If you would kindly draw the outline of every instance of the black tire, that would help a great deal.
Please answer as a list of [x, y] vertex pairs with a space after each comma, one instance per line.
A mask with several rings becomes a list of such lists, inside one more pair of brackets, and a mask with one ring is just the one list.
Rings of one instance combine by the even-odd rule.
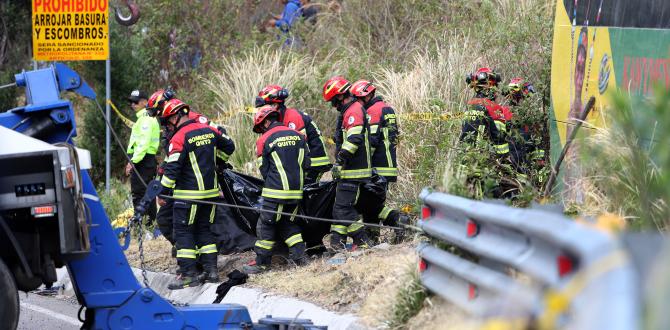
[[0, 329], [5, 329], [14, 330], [17, 328], [18, 324], [20, 308], [19, 301], [19, 296], [16, 284], [12, 274], [2, 260], [0, 260]]

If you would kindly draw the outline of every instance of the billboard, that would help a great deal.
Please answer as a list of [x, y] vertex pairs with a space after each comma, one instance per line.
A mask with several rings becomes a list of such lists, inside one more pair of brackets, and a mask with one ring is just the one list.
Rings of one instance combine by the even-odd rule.
[[[551, 86], [552, 109], [550, 121], [552, 148], [552, 159], [556, 158], [561, 151], [588, 99], [593, 96], [596, 100], [595, 107], [587, 118], [588, 123], [597, 126], [602, 125], [609, 98], [607, 93], [619, 89], [627, 92], [634, 96], [643, 96], [651, 93], [653, 84], [659, 83], [670, 90], [670, 1], [664, 0], [557, 0], [553, 40]], [[562, 180], [564, 190], [575, 190], [571, 197], [580, 202], [578, 183], [580, 177], [578, 151], [574, 149], [567, 154], [563, 165]]]
[[32, 24], [33, 60], [42, 61], [106, 60], [109, 56], [108, 27], [108, 0], [32, 0]]

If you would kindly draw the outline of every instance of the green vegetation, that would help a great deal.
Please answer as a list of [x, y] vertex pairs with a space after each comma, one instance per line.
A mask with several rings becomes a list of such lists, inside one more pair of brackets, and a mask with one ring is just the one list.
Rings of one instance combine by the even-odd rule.
[[[14, 75], [24, 69], [28, 69], [31, 45], [30, 40], [30, 1], [0, 1], [0, 85], [8, 84], [14, 82]], [[14, 88], [8, 88], [4, 89], [0, 89], [0, 112], [13, 108], [21, 104], [18, 98], [21, 90]]]
[[[478, 168], [492, 168], [489, 163], [461, 158], [457, 152], [461, 147], [457, 142], [460, 120], [419, 120], [417, 114], [445, 115], [462, 112], [473, 91], [467, 89], [462, 77], [480, 66], [494, 66], [506, 80], [514, 76], [524, 76], [545, 96], [532, 100], [539, 110], [549, 101], [546, 92], [548, 84], [553, 4], [551, 0], [531, 1], [464, 1], [418, 0], [404, 1], [351, 0], [344, 2], [339, 10], [332, 10], [323, 5], [316, 24], [299, 22], [294, 30], [303, 47], [291, 50], [283, 48], [276, 31], [260, 32], [258, 28], [271, 12], [279, 13], [282, 7], [274, 0], [177, 2], [164, 0], [146, 0], [141, 5], [142, 17], [135, 26], [123, 27], [111, 21], [112, 63], [112, 99], [129, 117], [133, 115], [125, 104], [125, 97], [134, 88], [153, 90], [170, 85], [177, 89], [179, 97], [201, 112], [224, 123], [237, 143], [238, 150], [233, 158], [233, 164], [244, 172], [253, 173], [253, 143], [255, 136], [250, 129], [250, 115], [243, 110], [251, 104], [256, 92], [267, 83], [275, 82], [287, 86], [291, 91], [290, 104], [308, 112], [313, 116], [326, 136], [332, 136], [336, 113], [321, 97], [322, 84], [332, 75], [341, 74], [352, 80], [363, 78], [372, 79], [380, 92], [399, 112], [402, 135], [399, 151], [400, 179], [391, 192], [391, 201], [396, 204], [414, 204], [419, 191], [426, 186], [441, 186], [471, 197], [488, 197], [486, 188], [479, 189], [468, 188], [458, 170], [474, 171]], [[93, 178], [99, 183], [104, 176], [104, 124], [94, 104], [77, 102], [80, 120], [79, 143], [92, 151], [94, 163]], [[104, 62], [71, 63], [97, 91], [102, 105], [104, 90]], [[113, 174], [120, 176], [125, 160], [121, 150], [113, 143]], [[124, 142], [129, 131], [115, 118], [114, 125]], [[500, 179], [500, 171], [494, 170], [484, 182]], [[30, 40], [26, 19], [24, 40]]]
[[[491, 197], [466, 187], [456, 172], [464, 165], [468, 172], [483, 168], [491, 175], [484, 182], [495, 181], [512, 175], [506, 174], [482, 159], [474, 160], [459, 157], [457, 151], [463, 148], [457, 142], [460, 126], [460, 120], [419, 119], [419, 114], [438, 116], [463, 111], [467, 100], [472, 94], [463, 81], [464, 75], [480, 66], [494, 66], [508, 79], [514, 76], [525, 76], [541, 91], [548, 87], [552, 11], [551, 1], [505, 1], [476, 3], [468, 1], [420, 1], [384, 2], [365, 0], [346, 1], [340, 13], [323, 12], [315, 26], [304, 24], [297, 28], [305, 47], [290, 51], [282, 50], [280, 43], [269, 39], [250, 49], [239, 49], [240, 56], [224, 58], [205, 79], [209, 88], [216, 96], [216, 110], [227, 123], [237, 141], [254, 140], [248, 126], [238, 127], [249, 114], [238, 113], [252, 101], [254, 94], [267, 82], [280, 82], [291, 90], [290, 103], [314, 116], [326, 136], [332, 136], [335, 113], [319, 96], [325, 79], [335, 74], [341, 74], [352, 80], [363, 78], [373, 79], [383, 96], [395, 107], [401, 118], [400, 179], [391, 191], [392, 201], [399, 204], [411, 203], [424, 186], [465, 187], [458, 192], [471, 197]], [[250, 164], [253, 159], [252, 149], [243, 147], [237, 152], [235, 165]], [[544, 109], [547, 99], [537, 96], [532, 102], [535, 109]], [[374, 15], [359, 8], [373, 8]], [[470, 20], [472, 16], [484, 17], [479, 20]], [[254, 169], [248, 165], [244, 169]]]
[[133, 206], [130, 197], [130, 188], [128, 184], [117, 179], [112, 179], [110, 183], [110, 191], [107, 193], [104, 188], [104, 183], [101, 183], [97, 188], [101, 202], [111, 221], [119, 214]]
[[394, 304], [389, 313], [390, 317], [384, 324], [390, 329], [401, 329], [405, 328], [405, 324], [421, 310], [425, 299], [427, 295], [425, 288], [421, 285], [418, 272], [414, 265], [413, 265], [404, 276], [404, 280], [396, 295]]

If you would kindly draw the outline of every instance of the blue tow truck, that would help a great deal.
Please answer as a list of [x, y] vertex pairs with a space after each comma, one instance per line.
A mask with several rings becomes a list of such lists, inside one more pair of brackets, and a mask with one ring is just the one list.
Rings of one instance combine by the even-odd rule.
[[95, 101], [96, 95], [77, 73], [62, 63], [56, 63], [46, 68], [15, 74], [16, 86], [25, 88], [26, 105], [0, 113], [0, 328], [16, 329], [19, 317], [19, 290], [28, 292], [44, 285], [49, 288], [56, 280], [56, 268], [66, 266], [79, 303], [84, 308], [82, 329], [324, 329], [308, 320], [288, 318], [265, 318], [253, 323], [248, 310], [242, 305], [226, 304], [175, 306], [148, 287], [142, 286], [134, 276], [97, 194], [87, 170], [92, 165], [88, 151], [75, 148], [71, 139], [76, 135], [75, 117], [71, 101], [61, 98], [63, 93], [69, 91]]

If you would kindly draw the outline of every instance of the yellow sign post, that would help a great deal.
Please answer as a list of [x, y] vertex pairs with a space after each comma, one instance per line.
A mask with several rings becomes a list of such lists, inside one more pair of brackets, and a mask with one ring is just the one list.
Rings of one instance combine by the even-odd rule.
[[32, 24], [33, 46], [33, 59], [39, 61], [66, 61], [89, 60], [107, 60], [109, 55], [109, 49], [108, 0], [32, 0]]

